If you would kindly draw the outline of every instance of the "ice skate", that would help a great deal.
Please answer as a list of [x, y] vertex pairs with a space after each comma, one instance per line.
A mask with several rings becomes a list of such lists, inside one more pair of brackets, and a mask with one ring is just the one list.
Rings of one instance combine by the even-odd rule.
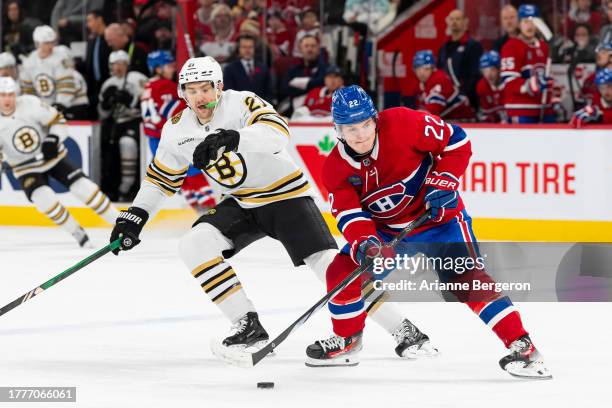
[[344, 337], [334, 335], [328, 339], [318, 340], [306, 348], [307, 359], [305, 365], [311, 367], [355, 366], [359, 364], [359, 360], [358, 355], [362, 348], [362, 331], [352, 336]]
[[88, 236], [84, 230], [83, 228], [79, 227], [71, 234], [73, 236], [78, 243], [80, 247], [85, 248], [93, 248], [93, 246], [90, 241]]
[[552, 379], [552, 375], [545, 365], [541, 355], [535, 347], [527, 334], [511, 343], [509, 349], [512, 353], [504, 357], [499, 361], [500, 367], [512, 375], [519, 378], [534, 379]]
[[397, 344], [395, 351], [399, 357], [407, 359], [416, 359], [424, 357], [433, 357], [438, 355], [440, 351], [431, 344], [428, 336], [420, 331], [418, 328], [407, 319], [404, 319], [401, 324], [392, 334]]

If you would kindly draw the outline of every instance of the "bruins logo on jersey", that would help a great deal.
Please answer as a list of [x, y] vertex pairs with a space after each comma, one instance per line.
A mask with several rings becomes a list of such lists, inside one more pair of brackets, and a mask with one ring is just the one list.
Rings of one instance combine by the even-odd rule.
[[52, 77], [44, 73], [40, 73], [42, 74], [37, 75], [34, 81], [34, 87], [36, 92], [38, 96], [43, 97], [48, 97], [52, 96], [55, 92], [55, 82]]
[[229, 188], [236, 188], [242, 184], [246, 178], [247, 174], [247, 168], [243, 156], [239, 153], [229, 152], [223, 154], [218, 160], [203, 171], [209, 176], [222, 186]]
[[177, 124], [180, 120], [182, 115], [182, 111], [178, 112], [178, 113], [171, 117], [171, 123], [173, 124]]
[[14, 133], [13, 138], [13, 145], [18, 152], [25, 154], [29, 154], [35, 151], [40, 146], [41, 142], [41, 138], [38, 132], [35, 128], [29, 126], [25, 126], [20, 128]]

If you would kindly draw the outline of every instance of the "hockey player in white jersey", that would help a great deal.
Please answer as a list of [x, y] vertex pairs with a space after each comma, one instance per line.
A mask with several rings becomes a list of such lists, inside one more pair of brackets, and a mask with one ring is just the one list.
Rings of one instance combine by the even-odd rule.
[[138, 156], [141, 116], [140, 99], [148, 78], [140, 72], [134, 71], [128, 72], [130, 60], [129, 55], [123, 50], [111, 52], [109, 59], [109, 64], [111, 75], [103, 84], [100, 91], [98, 109], [101, 120], [111, 120], [113, 123], [109, 131], [115, 134], [109, 135], [113, 144], [118, 142], [119, 152], [121, 181], [118, 188], [119, 192], [119, 201], [126, 201], [129, 194], [135, 186], [138, 169]]
[[28, 95], [16, 96], [17, 84], [11, 77], [0, 77], [0, 147], [4, 160], [20, 183], [28, 200], [34, 204], [37, 209], [74, 237], [82, 247], [88, 243], [87, 235], [77, 222], [60, 202], [57, 195], [49, 186], [49, 177], [53, 178], [69, 189], [71, 193], [102, 217], [108, 224], [113, 224], [118, 216], [118, 212], [108, 199], [92, 181], [85, 177], [81, 169], [73, 165], [67, 158], [67, 150], [62, 141], [67, 137], [67, 126], [62, 114], [35, 96]]
[[71, 51], [66, 45], [56, 45], [53, 52], [59, 54], [61, 60], [64, 65], [71, 68], [74, 84], [74, 91], [71, 97], [66, 102], [67, 104], [65, 109], [62, 113], [67, 120], [85, 120], [90, 118], [89, 107], [89, 102], [87, 84], [85, 79], [79, 71], [75, 69], [75, 62]]
[[55, 44], [57, 40], [56, 32], [49, 26], [43, 25], [35, 28], [32, 36], [36, 47], [23, 62], [20, 74], [21, 87], [24, 94], [31, 94], [37, 96], [47, 103], [62, 111], [69, 107], [76, 89], [73, 72], [72, 64], [65, 52], [55, 50]]
[[12, 53], [8, 52], [2, 52], [0, 55], [0, 77], [9, 76], [16, 80], [18, 79], [18, 74], [17, 63], [15, 58]]
[[[179, 246], [180, 257], [204, 291], [233, 324], [230, 335], [221, 342], [213, 344], [213, 351], [222, 358], [225, 347], [258, 348], [270, 338], [260, 323], [253, 304], [246, 294], [233, 268], [226, 260], [253, 242], [266, 236], [280, 240], [296, 267], [305, 264], [324, 282], [327, 267], [337, 252], [337, 245], [312, 197], [309, 182], [286, 150], [290, 134], [288, 124], [269, 103], [250, 92], [224, 91], [221, 66], [211, 57], [189, 59], [179, 73], [179, 96], [185, 99], [188, 107], [176, 115], [164, 125], [160, 145], [131, 208], [121, 213], [111, 235], [111, 241], [122, 236], [121, 250], [128, 250], [140, 242], [139, 235], [146, 222], [159, 207], [163, 199], [179, 190], [190, 162], [205, 173], [221, 187], [224, 198], [216, 207], [198, 219], [191, 230], [181, 240]], [[407, 319], [403, 318], [391, 305], [379, 298], [370, 300], [371, 311], [378, 309], [373, 318], [390, 332], [396, 334], [398, 345], [396, 351], [402, 358], [436, 354], [427, 337]]]

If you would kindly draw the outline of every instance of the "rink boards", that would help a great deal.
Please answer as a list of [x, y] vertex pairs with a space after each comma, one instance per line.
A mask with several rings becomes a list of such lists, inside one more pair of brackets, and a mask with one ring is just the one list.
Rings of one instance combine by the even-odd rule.
[[[577, 130], [564, 125], [531, 126], [527, 125], [506, 126], [475, 124], [464, 126], [472, 142], [473, 155], [463, 180], [461, 190], [468, 212], [472, 215], [477, 235], [482, 240], [550, 241], [586, 241], [607, 242], [612, 240], [612, 185], [610, 181], [612, 174], [612, 127], [594, 126]], [[289, 150], [309, 179], [319, 205], [332, 229], [336, 232], [335, 223], [329, 212], [327, 194], [320, 175], [324, 160], [336, 143], [336, 135], [332, 125], [325, 123], [292, 123], [292, 136]], [[0, 179], [0, 225], [53, 225], [28, 202], [13, 178], [4, 173]], [[70, 126], [68, 146], [73, 161], [82, 164], [87, 174], [97, 175], [96, 160], [98, 149], [95, 145], [95, 126], [88, 122], [73, 122]], [[178, 195], [168, 202], [155, 219], [153, 225], [183, 224], [188, 225], [196, 216]], [[104, 222], [68, 194], [61, 193], [61, 199], [82, 224], [89, 227], [104, 226]]]

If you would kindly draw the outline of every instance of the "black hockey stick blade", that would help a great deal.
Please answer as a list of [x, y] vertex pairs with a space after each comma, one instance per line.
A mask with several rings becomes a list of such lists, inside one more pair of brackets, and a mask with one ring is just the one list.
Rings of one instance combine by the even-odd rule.
[[[327, 304], [327, 302], [348, 286], [351, 283], [372, 266], [372, 260], [358, 267], [349, 275], [288, 327], [279, 335], [259, 350], [255, 352], [251, 353], [221, 346], [218, 342], [211, 342], [211, 346], [212, 350], [215, 355], [228, 363], [242, 367], [252, 367], [256, 365], [284, 341], [289, 335], [300, 327], [315, 313]], [[430, 211], [428, 210], [423, 213], [390, 241], [389, 245], [395, 247], [408, 234], [425, 223], [430, 218]]]
[[0, 316], [1, 316], [13, 309], [29, 300], [73, 274], [91, 263], [115, 249], [119, 248], [121, 239], [117, 239], [76, 264], [57, 275], [16, 299], [10, 303], [0, 308]]

